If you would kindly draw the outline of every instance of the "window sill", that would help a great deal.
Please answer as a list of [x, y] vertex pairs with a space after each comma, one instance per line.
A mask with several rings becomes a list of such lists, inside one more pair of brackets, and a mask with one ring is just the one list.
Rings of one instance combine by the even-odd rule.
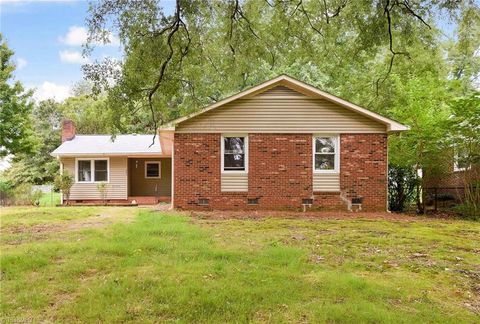
[[340, 172], [336, 170], [330, 170], [322, 171], [314, 170], [313, 173], [316, 174], [338, 174], [339, 176]]
[[76, 181], [75, 184], [101, 184], [103, 183], [108, 184], [111, 182], [107, 181]]

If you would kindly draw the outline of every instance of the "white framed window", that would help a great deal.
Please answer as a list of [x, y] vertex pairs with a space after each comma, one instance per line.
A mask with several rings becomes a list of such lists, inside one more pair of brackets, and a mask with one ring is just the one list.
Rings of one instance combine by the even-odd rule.
[[313, 169], [315, 173], [339, 173], [340, 167], [340, 157], [339, 159], [340, 152], [339, 135], [313, 135]]
[[459, 150], [455, 150], [453, 171], [456, 172], [464, 171], [470, 169], [470, 165], [468, 161], [468, 154], [464, 151]]
[[248, 136], [244, 134], [226, 134], [221, 136], [221, 172], [225, 172], [232, 173], [236, 172], [239, 173], [248, 173]]
[[109, 158], [98, 158], [90, 159], [76, 158], [75, 177], [75, 181], [78, 183], [108, 182], [109, 182]]
[[150, 179], [150, 178], [157, 179], [161, 178], [161, 162], [159, 161], [146, 161], [145, 164], [145, 178]]

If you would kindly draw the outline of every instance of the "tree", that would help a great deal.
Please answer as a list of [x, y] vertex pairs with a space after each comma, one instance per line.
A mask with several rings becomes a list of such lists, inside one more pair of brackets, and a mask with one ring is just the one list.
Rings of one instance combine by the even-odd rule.
[[468, 216], [480, 218], [480, 92], [474, 92], [469, 95], [453, 101], [450, 106], [452, 111], [451, 115], [444, 125], [449, 131], [446, 138], [445, 145], [448, 147], [453, 148], [458, 162], [465, 166], [465, 172], [462, 171], [464, 188], [464, 213]]
[[37, 144], [34, 151], [27, 153], [18, 153], [13, 157], [11, 166], [5, 173], [6, 178], [15, 186], [21, 183], [42, 184], [54, 181], [54, 177], [58, 174], [59, 166], [58, 161], [49, 154], [61, 144], [60, 123], [62, 117], [61, 104], [57, 103], [53, 100], [45, 100], [35, 105], [32, 113], [33, 127], [37, 140]]
[[299, 2], [271, 1], [176, 1], [173, 12], [165, 12], [159, 1], [144, 1], [104, 0], [93, 4], [88, 22], [90, 33], [87, 54], [95, 43], [108, 41], [110, 32], [118, 33], [126, 56], [122, 62], [110, 59], [85, 66], [86, 75], [94, 84], [95, 90], [106, 89], [108, 93], [108, 108], [114, 110], [111, 123], [115, 129], [121, 129], [123, 121], [130, 121], [132, 115], [140, 115], [142, 121], [146, 115], [151, 121], [148, 126], [153, 130], [157, 125], [198, 109], [210, 103], [276, 75], [287, 72], [335, 94], [356, 102], [365, 97], [379, 94], [384, 87], [387, 79], [400, 59], [414, 60], [411, 51], [412, 44], [430, 44], [438, 34], [432, 20], [440, 9], [454, 13], [459, 7], [458, 3], [446, 0], [433, 2], [416, 2], [389, 0], [363, 1], [349, 1], [339, 0]]
[[31, 113], [33, 104], [31, 100], [32, 91], [25, 91], [21, 83], [13, 79], [13, 74], [15, 67], [11, 60], [14, 53], [10, 50], [0, 34], [0, 157], [10, 154], [25, 153], [29, 153], [33, 151], [35, 146], [34, 134], [32, 124]]

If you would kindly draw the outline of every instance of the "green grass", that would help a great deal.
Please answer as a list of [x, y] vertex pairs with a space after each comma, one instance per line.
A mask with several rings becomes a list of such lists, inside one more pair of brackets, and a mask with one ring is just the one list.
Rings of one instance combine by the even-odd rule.
[[60, 193], [54, 192], [50, 192], [52, 193], [44, 193], [39, 201], [40, 203], [39, 205], [43, 207], [50, 207], [55, 206], [60, 204]]
[[[2, 250], [1, 321], [106, 322], [273, 322], [375, 322], [405, 323], [418, 322], [479, 322], [480, 300], [479, 278], [480, 274], [480, 223], [443, 220], [394, 221], [353, 219], [333, 220], [285, 219], [238, 220], [208, 220], [192, 218], [178, 213], [153, 212], [145, 209], [95, 207], [87, 208], [41, 208], [6, 209], [2, 211]], [[52, 230], [24, 237], [25, 232], [15, 232], [19, 228], [28, 230], [39, 228], [40, 221], [43, 227], [54, 226]], [[115, 216], [113, 223], [100, 221], [92, 226], [92, 219], [103, 219], [103, 215]], [[71, 226], [72, 222], [83, 227]]]

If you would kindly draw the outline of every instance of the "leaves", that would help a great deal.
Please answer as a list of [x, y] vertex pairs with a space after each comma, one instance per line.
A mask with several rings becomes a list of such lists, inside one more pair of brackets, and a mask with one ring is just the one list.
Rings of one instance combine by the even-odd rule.
[[2, 36], [0, 33], [0, 158], [10, 154], [23, 153], [31, 153], [35, 148], [36, 142], [34, 136], [31, 117], [31, 112], [33, 105], [31, 99], [32, 91], [25, 91], [21, 83], [14, 80], [13, 74], [15, 67], [11, 59], [13, 52], [8, 47], [5, 41], [2, 40]]

